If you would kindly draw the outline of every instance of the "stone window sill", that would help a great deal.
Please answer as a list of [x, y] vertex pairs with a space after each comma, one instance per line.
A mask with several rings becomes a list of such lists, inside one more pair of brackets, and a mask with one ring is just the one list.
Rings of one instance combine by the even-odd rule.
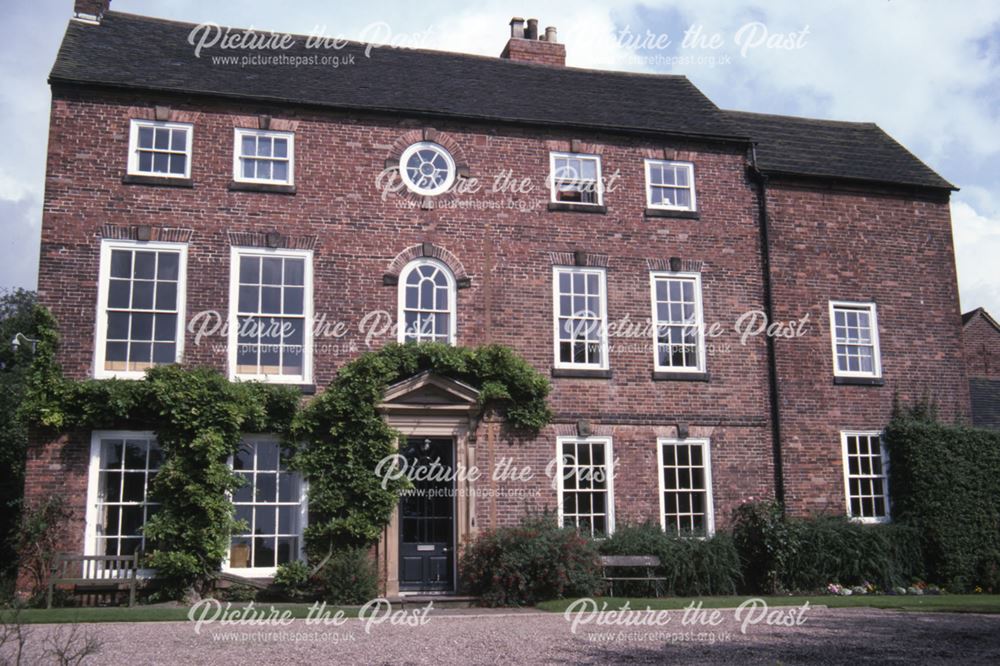
[[194, 188], [193, 180], [189, 178], [177, 178], [142, 175], [127, 174], [122, 179], [122, 184], [128, 184], [186, 188]]
[[607, 214], [607, 207], [603, 205], [573, 203], [565, 202], [548, 202], [548, 210], [554, 212], [575, 212], [599, 214]]
[[253, 183], [233, 181], [228, 186], [228, 191], [255, 192], [285, 194], [292, 195], [296, 194], [296, 187], [293, 185], [269, 184], [263, 183]]
[[835, 376], [832, 382], [836, 385], [874, 386], [883, 386], [885, 382], [883, 378], [879, 377], [843, 377]]
[[552, 368], [551, 375], [554, 378], [570, 378], [603, 379], [612, 379], [612, 373], [610, 369], [569, 368]]
[[654, 371], [652, 374], [653, 381], [677, 381], [700, 382], [708, 382], [710, 378], [708, 372], [686, 372], [664, 371]]
[[700, 215], [698, 211], [682, 210], [674, 210], [651, 208], [646, 208], [643, 214], [647, 217], [667, 218], [686, 219], [700, 219]]

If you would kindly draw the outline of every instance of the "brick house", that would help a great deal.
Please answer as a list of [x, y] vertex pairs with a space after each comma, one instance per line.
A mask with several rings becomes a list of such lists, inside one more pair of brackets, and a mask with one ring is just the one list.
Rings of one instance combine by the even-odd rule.
[[984, 308], [980, 307], [962, 315], [963, 337], [963, 346], [966, 370], [969, 379], [971, 402], [971, 413], [973, 425], [996, 429], [1000, 429], [1000, 325]]
[[[278, 55], [318, 59], [302, 66], [261, 61], [276, 51], [196, 50], [188, 38], [196, 26], [109, 11], [107, 2], [78, 1], [50, 77], [52, 104], [39, 276], [39, 299], [53, 311], [64, 335], [59, 359], [67, 376], [139, 378], [150, 364], [178, 362], [215, 367], [233, 379], [282, 382], [321, 392], [347, 360], [390, 341], [435, 340], [464, 345], [504, 343], [552, 379], [555, 422], [529, 441], [505, 438], [501, 422], [474, 419], [476, 390], [445, 377], [417, 376], [388, 389], [382, 409], [412, 449], [431, 448], [446, 459], [491, 469], [502, 460], [538, 471], [529, 482], [462, 481], [451, 503], [406, 505], [385, 531], [377, 550], [387, 592], [455, 589], [455, 547], [485, 528], [514, 523], [529, 510], [550, 510], [588, 534], [605, 533], [626, 522], [653, 521], [670, 530], [703, 534], [725, 527], [733, 509], [748, 498], [779, 497], [793, 513], [846, 512], [864, 521], [886, 521], [891, 515], [879, 436], [896, 395], [905, 400], [931, 393], [951, 419], [970, 416], [948, 204], [952, 186], [874, 125], [721, 111], [684, 77], [570, 69], [554, 29], [539, 33], [536, 21], [511, 20], [511, 37], [500, 58], [347, 44], [332, 52], [306, 48], [304, 37]], [[76, 515], [69, 552], [118, 554], [142, 550], [147, 481], [160, 459], [153, 432], [102, 431], [33, 442], [25, 478], [28, 502], [58, 490], [71, 499]], [[233, 463], [249, 483], [233, 500], [252, 531], [235, 536], [225, 570], [250, 577], [269, 577], [278, 563], [299, 557], [307, 500], [295, 476], [279, 468], [276, 439], [248, 432], [246, 446]], [[286, 324], [277, 338], [243, 330], [253, 320]], [[347, 322], [345, 336], [329, 338], [316, 322]], [[593, 483], [566, 479], [568, 465], [596, 472]], [[259, 58], [244, 66], [213, 57]]]

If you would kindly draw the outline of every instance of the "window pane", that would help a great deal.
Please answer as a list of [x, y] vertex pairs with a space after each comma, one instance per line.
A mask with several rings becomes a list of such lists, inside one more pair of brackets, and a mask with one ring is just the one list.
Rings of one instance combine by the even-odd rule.
[[169, 168], [169, 173], [176, 175], [182, 175], [185, 173], [186, 165], [186, 156], [181, 154], [170, 155]]
[[298, 287], [286, 287], [284, 293], [284, 305], [283, 312], [286, 314], [303, 314], [304, 310], [304, 288]]
[[131, 316], [131, 327], [130, 331], [131, 339], [136, 340], [151, 340], [153, 327], [153, 314], [136, 313]]
[[265, 257], [261, 259], [262, 269], [262, 277], [261, 281], [263, 284], [276, 285], [280, 285], [282, 281], [282, 259], [271, 257]]
[[288, 164], [284, 162], [278, 162], [273, 164], [273, 179], [281, 181], [288, 181], [289, 177], [288, 172]]
[[285, 277], [285, 285], [304, 285], [304, 271], [305, 261], [301, 259], [286, 259], [284, 263]]
[[111, 260], [110, 273], [111, 277], [130, 278], [132, 274], [131, 270], [132, 252], [121, 250], [113, 250], [111, 254]]
[[154, 343], [153, 348], [153, 363], [158, 364], [168, 364], [174, 362], [176, 358], [176, 344], [172, 343]]
[[179, 273], [179, 253], [175, 252], [158, 252], [158, 269], [157, 276], [159, 280], [177, 280]]
[[176, 309], [177, 303], [177, 284], [172, 282], [161, 282], [157, 284], [156, 293], [156, 309], [161, 310], [172, 310]]
[[273, 314], [281, 314], [281, 289], [277, 287], [262, 287], [260, 291], [261, 293], [261, 304], [260, 308], [262, 313]]
[[[155, 317], [155, 330], [154, 339], [158, 341], [171, 341], [175, 340], [177, 330], [177, 316], [172, 314], [157, 314]], [[148, 316], [146, 315], [133, 315], [136, 317]]]
[[165, 153], [155, 153], [152, 155], [153, 159], [153, 166], [152, 171], [159, 173], [169, 173], [169, 154]]

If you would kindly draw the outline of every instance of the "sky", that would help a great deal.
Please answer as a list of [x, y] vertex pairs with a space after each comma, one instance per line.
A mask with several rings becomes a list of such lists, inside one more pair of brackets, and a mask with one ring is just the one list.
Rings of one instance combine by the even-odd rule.
[[[958, 188], [951, 205], [962, 311], [982, 306], [1000, 318], [1000, 4], [993, 0], [963, 0], [962, 4], [916, 0], [773, 0], [750, 2], [727, 0], [658, 1], [586, 0], [523, 3], [501, 2], [332, 2], [321, 0], [112, 0], [114, 10], [173, 19], [305, 34], [321, 29], [327, 35], [391, 44], [497, 56], [506, 42], [512, 11], [558, 28], [559, 40], [566, 44], [568, 66], [685, 75], [721, 108], [876, 123]], [[50, 99], [47, 77], [73, 6], [72, 0], [6, 1], [0, 31], [0, 115], [5, 121], [4, 150], [0, 151], [0, 288], [35, 288]]]

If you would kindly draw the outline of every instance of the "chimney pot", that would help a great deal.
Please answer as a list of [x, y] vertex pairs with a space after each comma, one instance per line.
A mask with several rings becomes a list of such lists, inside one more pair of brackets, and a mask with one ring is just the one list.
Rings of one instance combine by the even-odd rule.
[[524, 18], [514, 17], [510, 20], [511, 35], [500, 56], [504, 59], [550, 66], [564, 67], [566, 63], [566, 50], [564, 45], [557, 42], [556, 31], [555, 27], [548, 27], [544, 36], [538, 37], [538, 19], [528, 19], [526, 28]]
[[528, 19], [527, 24], [527, 28], [525, 32], [524, 38], [531, 40], [538, 40], [538, 19]]
[[520, 17], [513, 17], [510, 22], [511, 33], [510, 37], [513, 38], [520, 39], [524, 38], [524, 19]]
[[100, 22], [104, 13], [109, 10], [111, 0], [74, 0], [74, 18], [80, 19], [86, 21]]

